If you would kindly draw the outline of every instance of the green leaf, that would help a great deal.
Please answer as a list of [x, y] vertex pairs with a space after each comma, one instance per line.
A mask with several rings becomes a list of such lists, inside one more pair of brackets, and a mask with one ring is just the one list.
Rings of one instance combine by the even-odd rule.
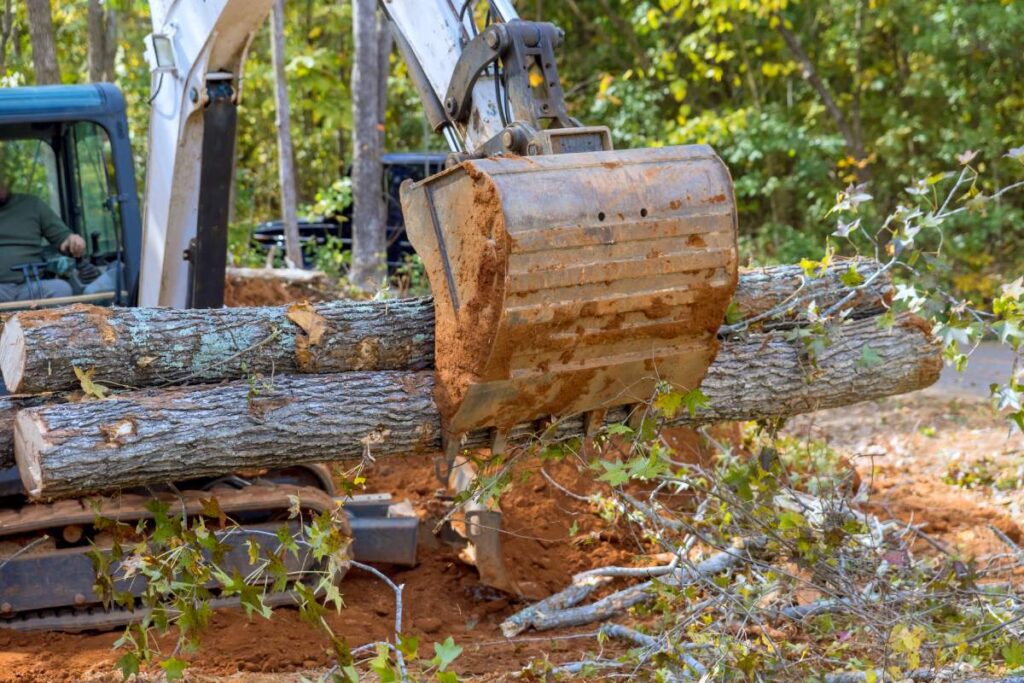
[[734, 324], [742, 320], [742, 313], [739, 307], [735, 301], [732, 301], [727, 308], [725, 316], [725, 320], [726, 324]]
[[164, 669], [168, 681], [173, 681], [182, 679], [188, 663], [173, 656], [160, 663], [160, 667]]
[[448, 671], [440, 671], [436, 672], [436, 676], [438, 683], [458, 683], [458, 677], [455, 673]]
[[399, 634], [398, 637], [399, 642], [398, 647], [399, 650], [407, 660], [412, 661], [418, 658], [419, 639], [414, 636], [406, 636]]
[[455, 644], [453, 637], [449, 636], [442, 644], [434, 643], [435, 656], [431, 663], [437, 666], [441, 672], [444, 672], [447, 668], [462, 652], [463, 648]]
[[630, 477], [622, 460], [617, 460], [613, 463], [603, 461], [599, 464], [605, 469], [605, 473], [598, 477], [598, 480], [607, 482], [612, 486], [619, 486], [629, 481]]
[[699, 409], [710, 405], [710, 400], [698, 387], [686, 393], [683, 397], [683, 404], [690, 416], [694, 417]]
[[679, 408], [683, 401], [683, 395], [676, 391], [668, 390], [666, 391], [660, 391], [652, 403], [654, 409], [666, 418], [670, 419], [674, 418]]
[[610, 435], [632, 436], [634, 434], [634, 430], [624, 424], [618, 423], [617, 423], [606, 426], [605, 431]]
[[1001, 649], [1005, 664], [1009, 670], [1014, 670], [1024, 667], [1024, 644], [1020, 641], [1014, 641]]
[[369, 664], [370, 668], [378, 677], [380, 683], [392, 683], [398, 680], [398, 675], [390, 660], [390, 651], [387, 645], [380, 642], [377, 646], [377, 655]]
[[137, 654], [133, 652], [126, 652], [118, 659], [116, 665], [121, 672], [123, 677], [126, 679], [133, 674], [139, 674], [141, 661]]
[[841, 277], [842, 283], [848, 287], [852, 288], [861, 285], [864, 281], [864, 279], [857, 269], [855, 265], [851, 264]]

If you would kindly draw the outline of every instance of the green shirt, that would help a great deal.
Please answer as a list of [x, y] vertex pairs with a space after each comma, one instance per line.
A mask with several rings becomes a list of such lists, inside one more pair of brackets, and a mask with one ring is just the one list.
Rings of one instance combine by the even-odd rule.
[[7, 203], [0, 207], [0, 283], [23, 283], [24, 279], [20, 271], [11, 271], [12, 267], [21, 264], [39, 262], [43, 260], [43, 239], [58, 247], [72, 232], [49, 206], [34, 195], [12, 193]]

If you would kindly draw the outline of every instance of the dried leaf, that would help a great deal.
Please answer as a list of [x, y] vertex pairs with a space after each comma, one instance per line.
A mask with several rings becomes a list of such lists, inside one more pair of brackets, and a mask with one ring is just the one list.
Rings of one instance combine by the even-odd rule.
[[287, 318], [300, 327], [306, 334], [309, 340], [309, 346], [315, 346], [320, 344], [327, 329], [326, 321], [307, 301], [290, 305], [287, 312]]
[[95, 367], [85, 371], [74, 365], [74, 371], [80, 383], [81, 388], [84, 394], [98, 399], [103, 399], [110, 390], [106, 387], [93, 381], [92, 378], [95, 373]]

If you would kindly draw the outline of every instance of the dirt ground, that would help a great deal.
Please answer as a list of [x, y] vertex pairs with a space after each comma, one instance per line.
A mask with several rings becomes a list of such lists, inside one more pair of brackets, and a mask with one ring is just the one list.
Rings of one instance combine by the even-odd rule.
[[[1024, 438], [1009, 434], [1006, 425], [981, 401], [950, 400], [932, 395], [916, 394], [797, 418], [787, 427], [791, 434], [825, 439], [855, 462], [860, 478], [871, 486], [868, 510], [917, 524], [933, 539], [966, 558], [1006, 552], [1006, 546], [992, 529], [997, 528], [1014, 541], [1023, 541], [1021, 507], [1024, 496]], [[451, 636], [466, 649], [455, 668], [471, 680], [493, 680], [544, 656], [556, 663], [575, 661], [599, 648], [593, 638], [565, 639], [572, 631], [504, 640], [497, 625], [522, 604], [479, 584], [474, 569], [460, 562], [452, 548], [430, 541], [422, 546], [420, 565], [411, 569], [388, 568], [388, 576], [405, 586], [406, 622], [430, 652], [430, 643]], [[503, 503], [506, 531], [504, 551], [514, 578], [537, 593], [550, 593], [564, 586], [574, 572], [603, 564], [644, 562], [643, 549], [627, 533], [606, 529], [585, 503], [577, 502], [549, 485], [532, 462], [521, 469]], [[279, 609], [272, 620], [250, 619], [231, 609], [217, 614], [191, 667], [191, 681], [299, 681], [298, 672], [316, 673], [329, 663], [324, 641], [290, 609]], [[115, 634], [0, 634], [0, 681], [115, 681]], [[378, 579], [354, 570], [342, 585], [347, 608], [329, 619], [331, 626], [354, 647], [389, 635], [393, 622], [393, 595]], [[419, 510], [431, 509], [437, 487], [430, 456], [378, 462], [367, 474], [369, 490], [389, 491], [399, 499], [409, 498]], [[544, 467], [564, 487], [586, 495], [594, 484], [567, 462]], [[954, 482], [959, 472], [973, 472], [977, 480], [996, 482], [965, 487]], [[575, 521], [578, 533], [569, 535]]]

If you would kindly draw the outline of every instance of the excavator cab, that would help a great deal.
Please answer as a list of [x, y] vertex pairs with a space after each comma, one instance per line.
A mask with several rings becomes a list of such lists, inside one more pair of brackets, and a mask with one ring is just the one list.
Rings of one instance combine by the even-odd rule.
[[[131, 305], [138, 275], [141, 246], [141, 222], [124, 99], [117, 87], [107, 84], [13, 88], [0, 89], [0, 171], [11, 192], [32, 195], [46, 203], [86, 244], [86, 253], [77, 259], [59, 253], [51, 244], [44, 247], [42, 260], [15, 264], [18, 274], [28, 286], [29, 298], [15, 301], [0, 301], [0, 313], [30, 308], [79, 303]], [[67, 295], [43, 297], [42, 288], [32, 288], [44, 279], [62, 279], [68, 286], [59, 288]]]

